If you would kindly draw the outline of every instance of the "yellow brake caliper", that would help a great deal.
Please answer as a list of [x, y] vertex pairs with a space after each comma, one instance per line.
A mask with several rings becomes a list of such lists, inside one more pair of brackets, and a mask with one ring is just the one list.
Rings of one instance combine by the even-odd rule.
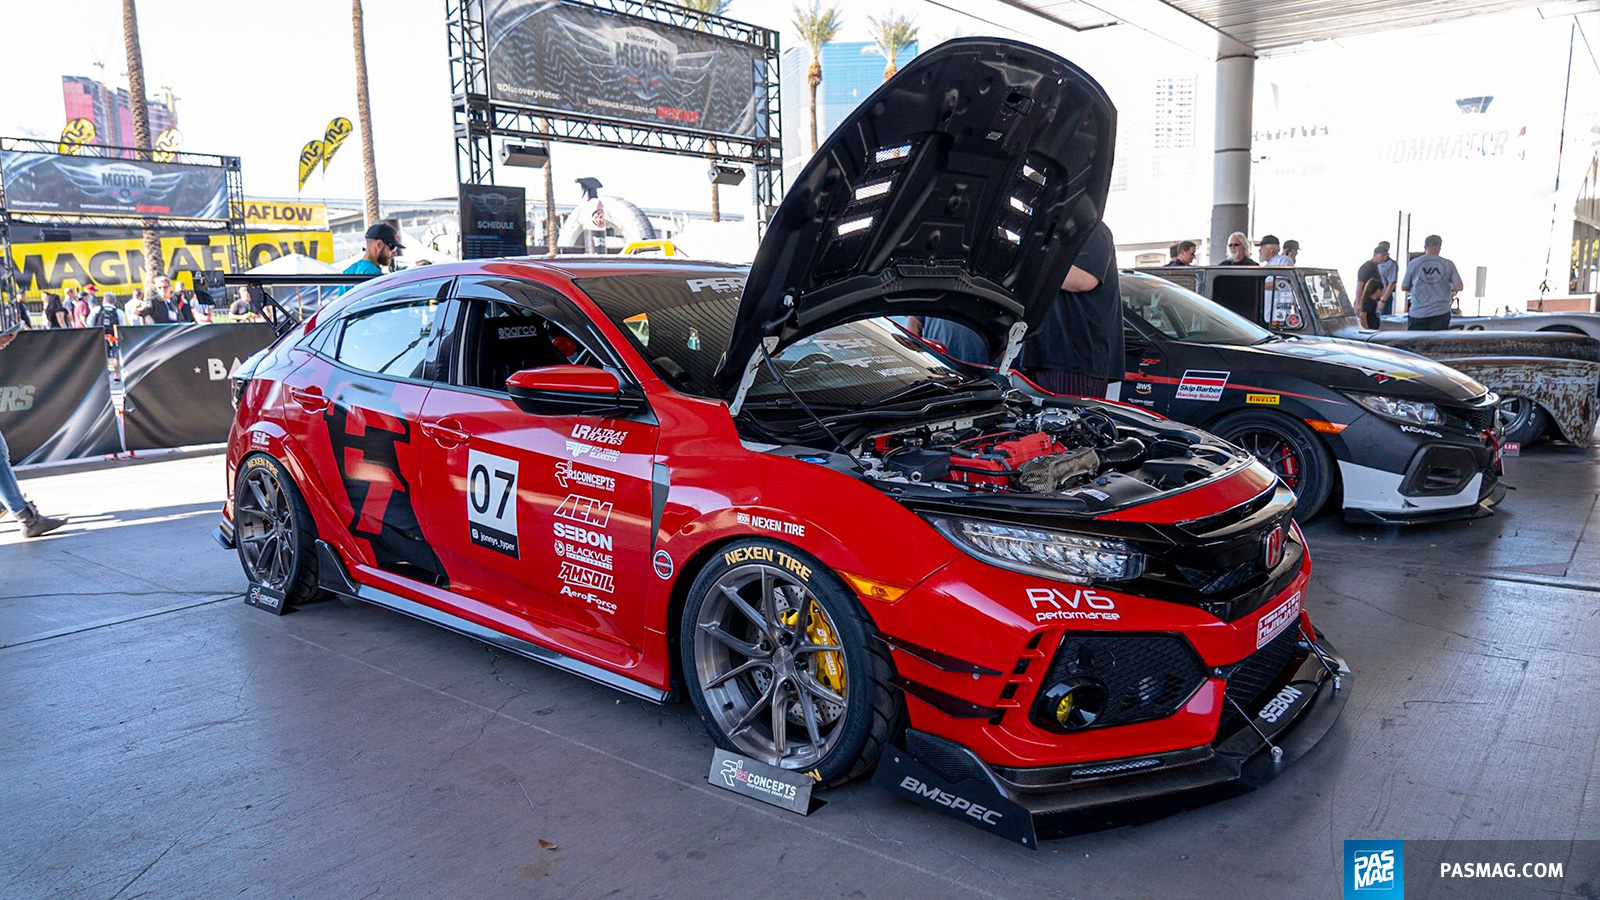
[[[816, 653], [821, 662], [812, 670], [821, 682], [835, 692], [843, 696], [845, 688], [845, 675], [841, 653], [834, 651]], [[814, 599], [807, 605], [808, 623], [806, 630], [808, 643], [825, 646], [839, 646], [838, 638], [829, 627], [826, 617]], [[799, 612], [793, 612], [785, 622], [791, 626], [797, 623]]]

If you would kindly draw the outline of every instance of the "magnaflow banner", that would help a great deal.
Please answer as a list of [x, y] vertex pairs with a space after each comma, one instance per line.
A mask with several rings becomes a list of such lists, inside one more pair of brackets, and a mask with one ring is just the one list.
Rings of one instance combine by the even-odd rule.
[[0, 355], [0, 432], [4, 433], [14, 464], [28, 464], [98, 456], [120, 451], [109, 388], [104, 332], [98, 329], [24, 331]]
[[[144, 260], [142, 245], [136, 232], [129, 237], [51, 242], [14, 242], [10, 250], [21, 288], [31, 296], [43, 291], [57, 292], [91, 282], [121, 295], [142, 283]], [[329, 230], [311, 231], [250, 232], [247, 236], [247, 269], [294, 252], [329, 263], [334, 262], [333, 241]], [[181, 276], [210, 271], [231, 271], [226, 236], [212, 235], [209, 245], [189, 245], [180, 235], [161, 238], [163, 256], [169, 276], [182, 281]]]
[[762, 50], [751, 45], [644, 19], [606, 12], [590, 6], [546, 0], [486, 0], [487, 63], [491, 98], [500, 103], [650, 125], [748, 137], [757, 136], [757, 120], [765, 105]]
[[220, 167], [62, 155], [23, 151], [0, 152], [0, 172], [9, 209], [14, 212], [108, 215], [156, 215], [202, 219], [226, 219], [228, 215], [227, 170]]
[[272, 327], [265, 323], [130, 326], [120, 329], [125, 394], [124, 429], [127, 450], [143, 450], [220, 442], [226, 440], [234, 417], [230, 377], [241, 361], [269, 344], [275, 336]]

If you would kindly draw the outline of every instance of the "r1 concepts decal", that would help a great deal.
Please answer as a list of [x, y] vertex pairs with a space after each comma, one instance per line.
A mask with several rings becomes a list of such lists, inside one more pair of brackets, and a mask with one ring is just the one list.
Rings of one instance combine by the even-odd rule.
[[471, 448], [468, 455], [467, 472], [467, 515], [471, 541], [475, 544], [518, 559], [517, 496], [518, 462]]

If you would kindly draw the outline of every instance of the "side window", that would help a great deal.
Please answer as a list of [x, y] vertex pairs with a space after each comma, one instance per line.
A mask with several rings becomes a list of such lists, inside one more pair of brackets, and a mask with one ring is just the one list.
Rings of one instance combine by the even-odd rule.
[[366, 372], [394, 377], [419, 379], [425, 377], [424, 365], [439, 311], [438, 302], [430, 298], [381, 306], [352, 314], [344, 319], [334, 358], [344, 365]]
[[1259, 275], [1236, 275], [1219, 273], [1212, 276], [1213, 289], [1211, 299], [1218, 304], [1250, 321], [1259, 323], [1263, 321], [1263, 298], [1265, 283]]
[[1192, 272], [1172, 271], [1168, 269], [1162, 269], [1156, 273], [1162, 278], [1190, 291], [1199, 292], [1198, 275]]
[[481, 299], [466, 299], [459, 367], [455, 382], [467, 387], [504, 392], [506, 380], [517, 371], [555, 365], [580, 365], [609, 368], [591, 348], [565, 328], [533, 309], [504, 301]]
[[1283, 274], [1264, 278], [1264, 288], [1268, 295], [1269, 328], [1282, 331], [1302, 331], [1306, 325], [1301, 313], [1291, 279]]

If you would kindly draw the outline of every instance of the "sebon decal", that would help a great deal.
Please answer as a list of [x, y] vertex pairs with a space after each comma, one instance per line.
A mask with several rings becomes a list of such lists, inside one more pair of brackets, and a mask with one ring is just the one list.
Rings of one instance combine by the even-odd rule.
[[1185, 371], [1175, 394], [1175, 400], [1196, 400], [1210, 402], [1220, 401], [1231, 373], [1226, 371], [1190, 370]]
[[469, 450], [467, 469], [467, 516], [472, 543], [518, 559], [517, 496], [518, 462], [477, 450]]

